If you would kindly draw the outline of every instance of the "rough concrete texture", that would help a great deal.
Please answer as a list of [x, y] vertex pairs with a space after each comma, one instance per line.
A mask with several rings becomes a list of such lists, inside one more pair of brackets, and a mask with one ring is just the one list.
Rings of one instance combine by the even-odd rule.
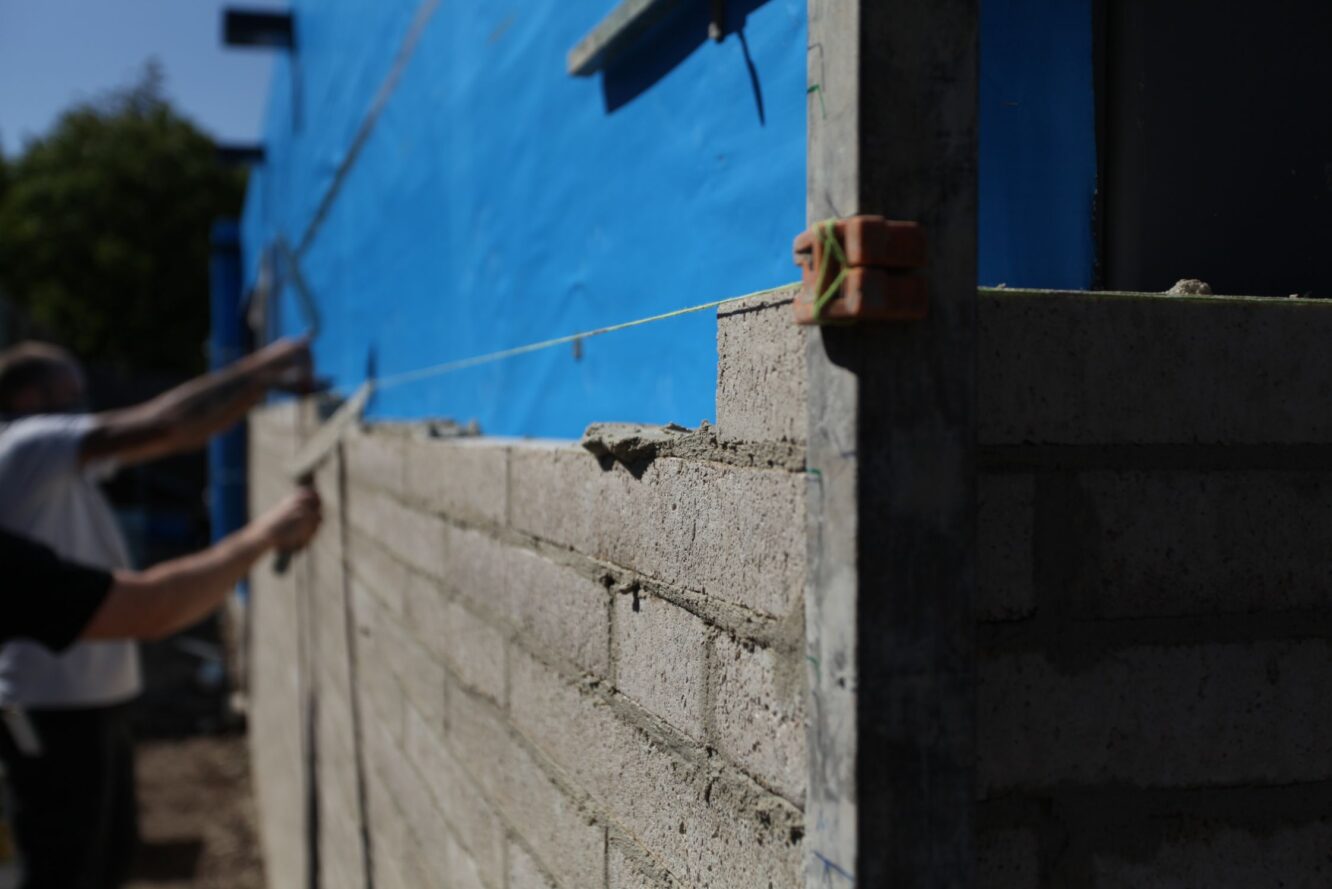
[[1002, 475], [982, 475], [978, 479], [977, 548], [977, 615], [983, 621], [1013, 620], [1030, 616], [1035, 609], [1033, 545], [1035, 481], [1030, 474]]
[[578, 448], [528, 446], [511, 453], [511, 519], [515, 529], [598, 558], [771, 615], [783, 616], [791, 612], [802, 591], [805, 549], [803, 521], [804, 481], [800, 474], [667, 459], [654, 460], [638, 477], [617, 463], [604, 469], [595, 458]]
[[719, 635], [713, 644], [714, 686], [710, 699], [715, 741], [719, 749], [737, 761], [752, 774], [797, 805], [803, 805], [806, 780], [805, 731], [804, 721], [806, 692], [805, 663], [798, 650], [780, 651], [737, 641], [728, 635]]
[[1206, 887], [1210, 889], [1250, 889], [1254, 887], [1324, 887], [1332, 884], [1332, 822], [1324, 820], [1314, 824], [1284, 825], [1268, 830], [1242, 829], [1193, 824], [1177, 827], [1157, 846], [1117, 854], [1103, 853], [1094, 858], [1094, 889], [1165, 889], [1169, 887]]
[[977, 871], [976, 884], [979, 889], [1038, 889], [1040, 885], [1039, 838], [1033, 830], [1019, 828], [1014, 829], [997, 829], [980, 832], [977, 842]]
[[536, 553], [519, 549], [510, 549], [502, 556], [508, 569], [508, 592], [501, 604], [508, 620], [537, 645], [571, 661], [583, 670], [599, 676], [609, 676], [610, 664], [609, 600], [612, 593], [602, 584]]
[[1332, 780], [1332, 711], [1325, 705], [1332, 686], [1332, 646], [1324, 639], [1311, 640], [1134, 647], [1113, 652], [1091, 664], [1073, 669], [1062, 668], [1040, 653], [1016, 653], [983, 658], [979, 676], [979, 785], [983, 796], [1068, 785], [1127, 784], [1138, 787], [1176, 788], [1283, 784]]
[[615, 599], [613, 633], [617, 668], [615, 680], [619, 690], [644, 708], [695, 739], [703, 739], [707, 684], [708, 626], [689, 612], [664, 600], [633, 591], [619, 594]]
[[790, 305], [799, 288], [794, 286], [785, 291], [725, 305], [718, 310], [718, 335], [717, 430], [721, 441], [783, 441], [803, 444], [805, 439], [806, 411], [804, 351], [806, 329], [795, 324]]
[[414, 574], [408, 585], [406, 620], [409, 634], [424, 646], [434, 660], [452, 670], [466, 686], [502, 704], [505, 693], [505, 654], [506, 636], [502, 631], [475, 614], [459, 601], [445, 596], [437, 580]]
[[1215, 443], [1257, 445], [1332, 441], [1332, 370], [1332, 306], [1322, 301], [1143, 295], [1044, 293], [982, 290], [978, 308], [979, 337], [978, 374], [979, 437], [982, 444], [1055, 444], [1078, 445]]
[[508, 881], [508, 889], [556, 889], [555, 885], [542, 871], [536, 860], [518, 843], [511, 843], [509, 848]]
[[652, 735], [627, 711], [618, 711], [590, 687], [572, 684], [511, 648], [510, 682], [513, 713], [518, 728], [595, 800], [621, 830], [637, 838], [668, 871], [686, 885], [705, 887], [771, 886], [775, 889], [800, 885], [803, 829], [797, 809], [749, 784], [743, 777], [719, 771], [690, 744], [680, 748]]
[[1324, 612], [1332, 601], [1332, 553], [1325, 530], [1332, 525], [1332, 472], [1233, 471], [1085, 472], [1050, 484], [1042, 509], [1062, 512], [1062, 539], [1047, 540], [1044, 546], [1065, 548], [1069, 565], [1061, 580], [1068, 611], [1085, 619], [1298, 611]]
[[507, 450], [501, 443], [488, 439], [460, 438], [438, 439], [417, 432], [403, 437], [405, 493], [409, 500], [429, 511], [448, 514], [459, 520], [502, 525], [507, 513]]

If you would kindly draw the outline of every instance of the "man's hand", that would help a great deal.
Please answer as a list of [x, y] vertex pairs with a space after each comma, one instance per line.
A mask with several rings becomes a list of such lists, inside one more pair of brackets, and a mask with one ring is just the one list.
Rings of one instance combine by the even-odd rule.
[[248, 360], [253, 362], [266, 388], [283, 390], [295, 394], [308, 394], [318, 389], [313, 370], [313, 362], [308, 337], [280, 339], [253, 354]]
[[303, 487], [253, 521], [251, 526], [256, 534], [270, 547], [289, 552], [302, 550], [315, 535], [322, 521], [322, 503], [316, 491], [309, 487]]

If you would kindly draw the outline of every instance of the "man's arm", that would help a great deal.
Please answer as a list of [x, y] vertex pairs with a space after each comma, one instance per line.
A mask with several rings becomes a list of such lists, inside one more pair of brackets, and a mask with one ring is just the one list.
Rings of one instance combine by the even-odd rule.
[[300, 550], [311, 540], [321, 521], [320, 500], [313, 490], [306, 488], [292, 495], [259, 518], [205, 551], [166, 562], [142, 572], [116, 571], [111, 590], [82, 633], [82, 639], [162, 638], [200, 620], [222, 603], [228, 593], [258, 559], [271, 549]]
[[214, 373], [197, 378], [133, 408], [99, 413], [94, 426], [82, 439], [79, 458], [85, 464], [110, 457], [131, 463], [200, 448], [213, 436], [242, 419], [270, 388], [282, 388], [305, 393], [312, 389], [312, 368], [307, 341], [285, 338]]

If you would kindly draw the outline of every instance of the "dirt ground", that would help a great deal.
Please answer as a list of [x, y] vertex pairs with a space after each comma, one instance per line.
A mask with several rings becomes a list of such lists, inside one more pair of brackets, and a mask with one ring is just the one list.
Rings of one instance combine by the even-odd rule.
[[142, 844], [131, 889], [261, 889], [264, 885], [245, 737], [238, 733], [139, 742], [137, 764]]

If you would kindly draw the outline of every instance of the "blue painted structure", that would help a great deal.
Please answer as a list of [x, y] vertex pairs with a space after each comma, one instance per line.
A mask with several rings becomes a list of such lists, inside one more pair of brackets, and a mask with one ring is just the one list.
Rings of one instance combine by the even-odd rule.
[[[214, 224], [211, 235], [209, 368], [215, 371], [243, 355], [245, 324], [241, 311], [242, 275], [239, 226], [234, 220], [220, 220]], [[208, 446], [208, 499], [212, 539], [216, 541], [242, 526], [246, 519], [246, 435], [243, 427], [237, 427], [211, 439]]]
[[1092, 0], [985, 0], [981, 4], [980, 164], [978, 276], [981, 284], [1058, 289], [1086, 289], [1092, 286], [1096, 255], [1093, 233], [1093, 205], [1097, 175], [1093, 58]]
[[[582, 80], [565, 74], [565, 54], [617, 1], [565, 4], [550, 0], [486, 3], [426, 0], [295, 0], [296, 49], [277, 64], [266, 124], [266, 164], [252, 176], [243, 222], [246, 269], [252, 283], [262, 250], [279, 236], [302, 246], [300, 264], [320, 307], [322, 332], [314, 347], [319, 370], [348, 392], [371, 370], [382, 376], [794, 281], [789, 243], [805, 222], [805, 113], [819, 114], [819, 97], [806, 95], [806, 0], [728, 0], [725, 40], [706, 40], [711, 0], [688, 0], [599, 76]], [[982, 105], [982, 281], [1043, 286], [1087, 286], [1091, 272], [1090, 196], [1096, 169], [1091, 119], [1090, 0], [987, 0], [984, 9]], [[715, 318], [708, 312], [585, 342], [579, 356], [569, 348], [546, 351], [381, 392], [369, 408], [372, 416], [477, 418], [487, 433], [574, 437], [592, 420], [695, 423], [714, 416]], [[305, 324], [291, 295], [279, 300], [278, 330], [298, 332]], [[1064, 103], [1085, 104], [1086, 118], [1063, 114]], [[358, 146], [357, 133], [369, 115], [374, 125]], [[327, 214], [317, 212], [332, 188]]]

